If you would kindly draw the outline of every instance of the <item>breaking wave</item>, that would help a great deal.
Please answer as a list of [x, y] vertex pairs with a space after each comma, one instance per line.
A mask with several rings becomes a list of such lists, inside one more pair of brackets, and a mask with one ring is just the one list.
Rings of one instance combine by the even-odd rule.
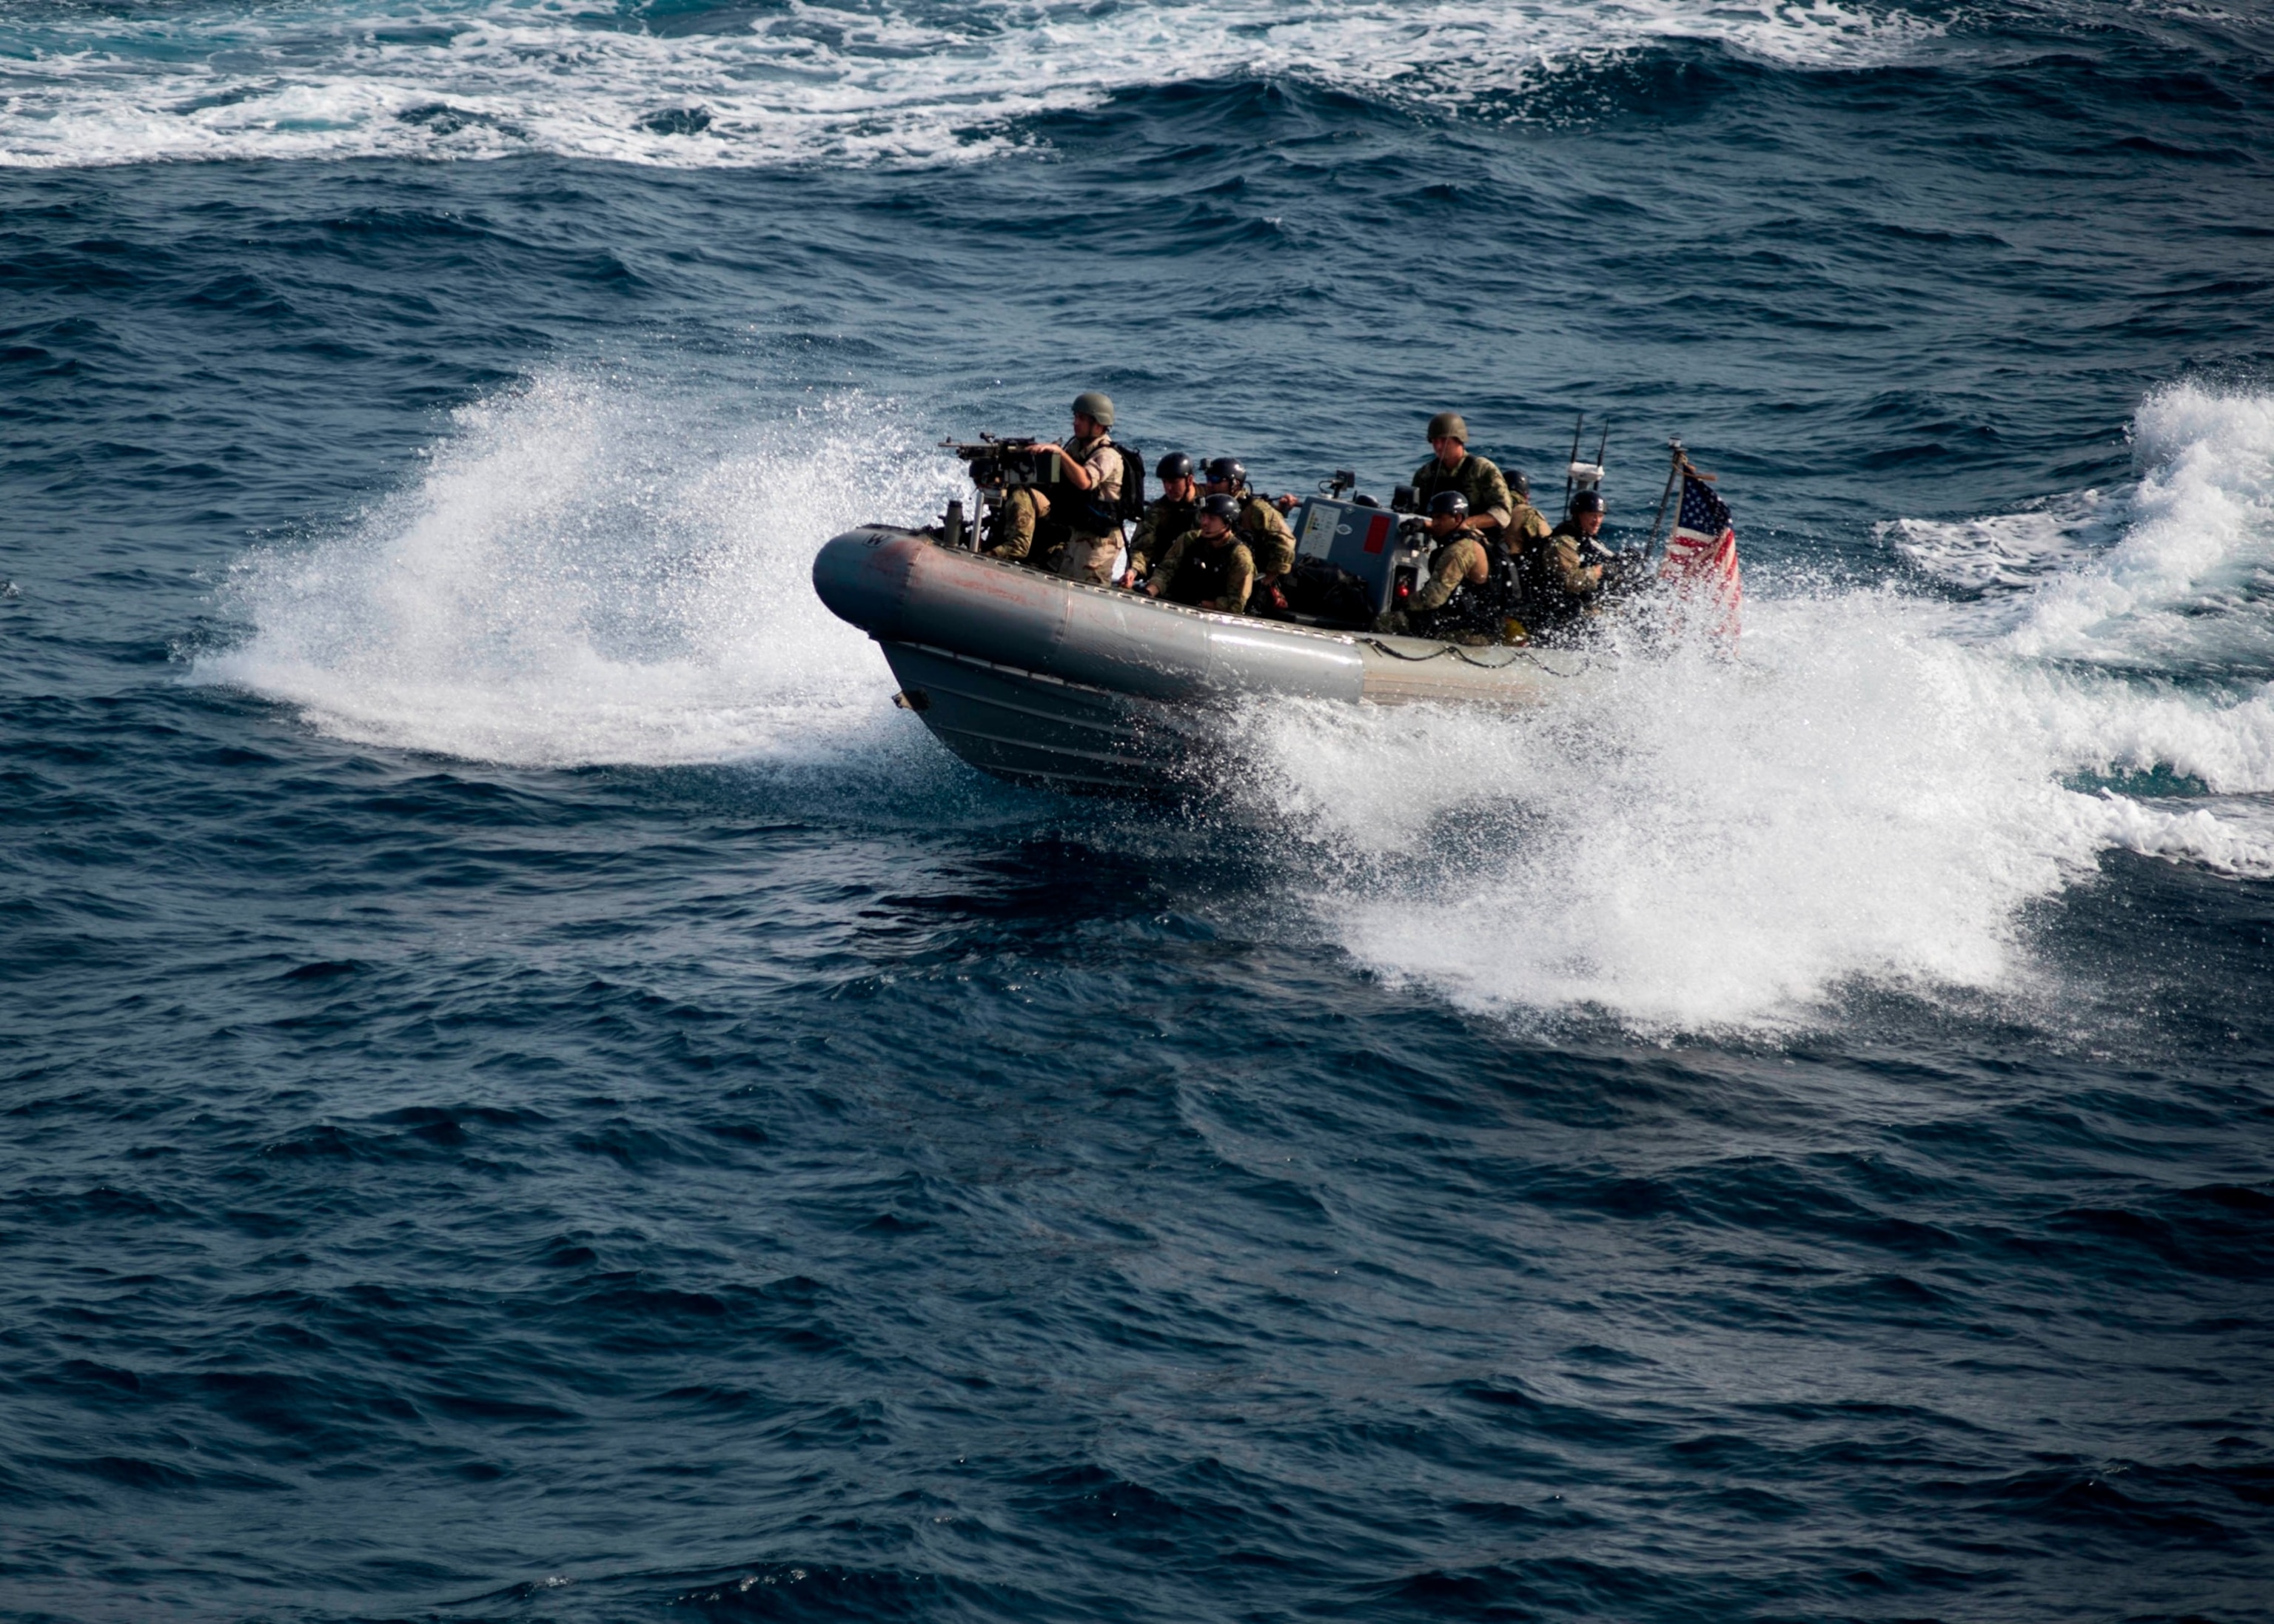
[[[2104, 853], [2124, 850], [2232, 875], [2274, 876], [2274, 654], [2243, 681], [2183, 681], [2144, 662], [2183, 626], [2196, 663], [2233, 662], [2266, 635], [2233, 585], [2274, 551], [2274, 401], [2183, 385], [2144, 402], [2135, 429], [2143, 471], [2134, 489], [2030, 510], [2119, 526], [1999, 595], [1956, 604], [1892, 583], [1866, 590], [1808, 589], [1757, 560], [1742, 660], [1697, 651], [1610, 661], [1560, 702], [1526, 714], [1275, 706], [1257, 713], [1246, 790], [1293, 840], [1283, 876], [1333, 939], [1387, 974], [1425, 981], [1482, 1009], [1595, 1007], [1645, 1026], [1698, 1029], [1800, 1021], [1849, 984], [2017, 994], [2033, 983], [2028, 909], [2092, 876]], [[340, 738], [514, 764], [749, 763], [914, 775], [919, 797], [962, 771], [886, 704], [892, 680], [864, 636], [826, 614], [809, 589], [809, 557], [824, 538], [862, 519], [937, 511], [957, 471], [895, 427], [907, 416], [850, 395], [769, 425], [701, 432], [659, 396], [564, 372], [462, 414], [423, 479], [320, 543], [253, 554], [233, 589], [252, 631], [239, 647], [199, 658], [195, 675], [285, 701]], [[1933, 538], [1954, 580], [1994, 579], [2007, 560], [2029, 527], [1988, 520], [1890, 533]]]
[[[2247, 877], [2274, 875], [2274, 656], [2266, 612], [2244, 588], [2274, 556], [2274, 398], [2182, 385], [2144, 402], [2135, 429], [2143, 471], [2112, 544], [2043, 576], [2062, 515], [2092, 520], [2100, 499], [2054, 503], [2025, 517], [1895, 532], [1935, 538], [1943, 570], [1969, 583], [2008, 575], [2022, 536], [2037, 579], [2019, 604], [1954, 605], [1896, 590], [1783, 592], [1757, 560], [1742, 662], [1688, 651], [1668, 661], [1622, 660], [1562, 703], [1514, 720], [1480, 714], [1283, 710], [1263, 720], [1263, 789], [1274, 818], [1332, 854], [1319, 912], [1329, 930], [1361, 960], [1487, 1009], [1593, 1007], [1643, 1026], [1693, 1030], [1805, 1021], [1849, 984], [2020, 995], [2039, 976], [2025, 926], [2029, 907], [2094, 875], [2103, 853], [2120, 849]], [[2187, 667], [2249, 673], [2226, 681], [2180, 681], [2157, 653], [2175, 649]]]
[[239, 567], [230, 594], [252, 630], [241, 645], [195, 659], [196, 680], [239, 687], [298, 707], [316, 727], [352, 741], [518, 766], [826, 760], [908, 737], [886, 723], [891, 681], [861, 634], [822, 612], [808, 579], [819, 540], [867, 517], [938, 508], [953, 467], [907, 443], [888, 414], [857, 397], [840, 398], [770, 425], [709, 431], [661, 396], [566, 370], [542, 377], [523, 392], [463, 410], [423, 478], [316, 544], [258, 550]]
[[1251, 73], [1287, 76], [1412, 107], [1452, 111], [1519, 94], [1560, 66], [1676, 41], [1709, 41], [1780, 65], [1866, 66], [1911, 53], [1941, 27], [1895, 9], [1822, 0], [1638, 0], [1326, 4], [1291, 14], [1277, 0], [1136, 4], [1100, 13], [1088, 5], [994, 0], [958, 6], [898, 1], [621, 7], [591, 0], [427, 2], [361, 7], [196, 5], [152, 15], [47, 4], [0, 20], [0, 164], [44, 166], [218, 158], [494, 157], [531, 151], [681, 168], [826, 162], [929, 163], [983, 158], [1018, 144], [1021, 120], [1092, 106], [1133, 87]]

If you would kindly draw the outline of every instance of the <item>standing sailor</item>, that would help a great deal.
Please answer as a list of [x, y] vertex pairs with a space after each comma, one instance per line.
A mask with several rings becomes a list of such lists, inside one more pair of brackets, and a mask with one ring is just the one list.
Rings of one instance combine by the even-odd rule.
[[[1118, 508], [1124, 473], [1122, 455], [1107, 438], [1115, 416], [1111, 401], [1101, 392], [1085, 391], [1072, 406], [1073, 434], [1063, 446], [1037, 441], [1024, 449], [1055, 456], [1062, 488], [1056, 500], [1067, 526], [1068, 538], [1058, 560], [1057, 573], [1070, 578], [1110, 585], [1113, 563], [1122, 544]], [[1037, 522], [1053, 512], [1053, 500], [1036, 488], [1024, 487], [1010, 491], [1002, 502], [990, 557], [1025, 560], [1033, 545]]]
[[1238, 613], [1246, 608], [1256, 574], [1253, 553], [1234, 529], [1239, 517], [1239, 505], [1228, 492], [1216, 492], [1201, 499], [1196, 528], [1176, 539], [1144, 589], [1151, 595], [1198, 607]]
[[1467, 452], [1468, 431], [1464, 418], [1456, 412], [1440, 412], [1429, 421], [1427, 432], [1435, 456], [1415, 471], [1412, 483], [1425, 507], [1434, 496], [1447, 491], [1459, 492], [1467, 505], [1468, 515], [1464, 527], [1490, 535], [1509, 525], [1512, 516], [1512, 499], [1500, 470], [1489, 460]]

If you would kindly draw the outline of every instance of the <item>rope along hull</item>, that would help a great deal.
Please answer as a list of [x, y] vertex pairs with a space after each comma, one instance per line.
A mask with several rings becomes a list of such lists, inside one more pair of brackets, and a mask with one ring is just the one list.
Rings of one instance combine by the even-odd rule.
[[1196, 782], [1231, 736], [1235, 714], [1246, 703], [1280, 695], [1367, 704], [1445, 703], [1528, 706], [1569, 693], [1589, 663], [1580, 653], [1463, 648], [1428, 640], [1339, 632], [1184, 607], [1120, 590], [1088, 586], [938, 545], [919, 532], [867, 526], [832, 538], [814, 560], [813, 585], [827, 608], [877, 641], [901, 687], [900, 699], [962, 760], [1005, 778], [1083, 793], [1153, 793]]

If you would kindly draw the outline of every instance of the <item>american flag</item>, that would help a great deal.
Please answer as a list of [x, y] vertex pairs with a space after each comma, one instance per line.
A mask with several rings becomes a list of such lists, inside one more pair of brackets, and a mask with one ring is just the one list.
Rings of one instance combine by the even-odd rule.
[[1739, 634], [1742, 592], [1737, 552], [1729, 508], [1709, 485], [1685, 466], [1679, 512], [1660, 576], [1673, 583], [1683, 598], [1694, 601], [1703, 599], [1719, 607], [1719, 619], [1713, 629], [1734, 641]]

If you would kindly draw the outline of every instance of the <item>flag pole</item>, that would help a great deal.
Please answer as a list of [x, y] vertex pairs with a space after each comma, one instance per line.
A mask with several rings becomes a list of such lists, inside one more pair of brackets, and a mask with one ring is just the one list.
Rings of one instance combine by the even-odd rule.
[[1686, 461], [1684, 450], [1679, 439], [1669, 440], [1672, 455], [1668, 477], [1643, 556], [1646, 563], [1654, 553], [1658, 545], [1660, 530], [1675, 483]]

